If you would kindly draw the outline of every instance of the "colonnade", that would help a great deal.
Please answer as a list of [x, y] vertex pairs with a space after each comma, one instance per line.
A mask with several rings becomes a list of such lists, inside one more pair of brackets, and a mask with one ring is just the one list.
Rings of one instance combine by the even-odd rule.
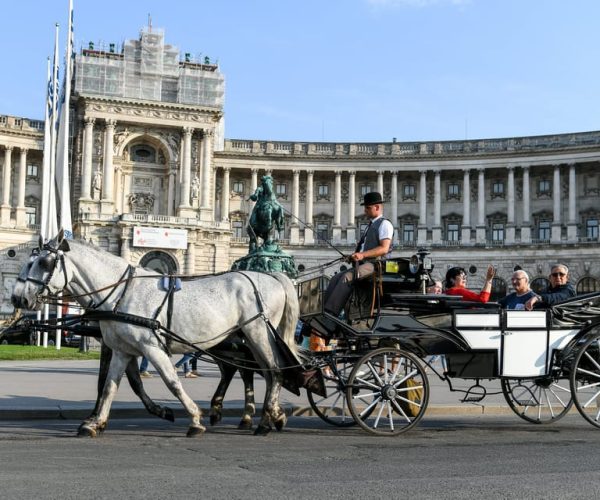
[[27, 227], [25, 200], [26, 177], [27, 171], [27, 157], [29, 149], [25, 147], [16, 147], [9, 145], [4, 146], [4, 157], [2, 165], [2, 197], [0, 207], [0, 223], [4, 226], [10, 224], [12, 207], [11, 200], [11, 196], [13, 152], [19, 152], [19, 159], [17, 173], [16, 200], [15, 215], [15, 221], [16, 227], [21, 228]]

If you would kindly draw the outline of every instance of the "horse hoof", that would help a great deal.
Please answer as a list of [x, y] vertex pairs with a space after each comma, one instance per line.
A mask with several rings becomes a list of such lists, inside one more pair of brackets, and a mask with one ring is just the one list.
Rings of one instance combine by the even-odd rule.
[[261, 424], [256, 429], [254, 433], [255, 436], [265, 436], [270, 433], [271, 429], [271, 427], [270, 426], [266, 426]]
[[218, 414], [211, 414], [209, 418], [210, 418], [210, 425], [213, 426], [218, 423], [220, 422], [222, 417], [220, 413]]
[[206, 429], [202, 426], [198, 427], [189, 427], [189, 428], [186, 435], [188, 437], [195, 437], [200, 435], [204, 433]]
[[88, 425], [84, 424], [82, 424], [78, 429], [77, 433], [77, 437], [88, 437], [95, 438], [97, 437], [97, 433], [95, 429]]
[[238, 429], [243, 430], [251, 430], [253, 425], [252, 421], [250, 420], [243, 420], [239, 422]]
[[163, 413], [160, 417], [164, 419], [171, 422], [175, 422], [175, 416], [174, 412], [171, 408], [165, 407]]
[[274, 422], [274, 425], [277, 431], [281, 431], [285, 425], [287, 421], [285, 414], [282, 414], [281, 417], [277, 418]]

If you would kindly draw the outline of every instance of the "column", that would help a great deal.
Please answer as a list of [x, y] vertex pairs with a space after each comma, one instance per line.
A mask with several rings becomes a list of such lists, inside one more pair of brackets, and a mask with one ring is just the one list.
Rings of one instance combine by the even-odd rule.
[[560, 164], [554, 164], [553, 187], [553, 217], [551, 241], [554, 243], [560, 242], [562, 238], [561, 231], [562, 227], [561, 222], [561, 206], [560, 199], [561, 195], [560, 178]]
[[398, 182], [397, 184], [398, 173], [394, 171], [390, 173], [392, 178], [391, 183], [391, 221], [393, 225], [394, 229], [393, 243], [397, 245], [399, 240], [398, 219]]
[[433, 243], [441, 243], [442, 238], [441, 215], [441, 174], [440, 170], [434, 170], [434, 221], [432, 229], [432, 239]]
[[341, 241], [341, 180], [342, 171], [335, 171], [334, 198], [334, 215], [332, 235], [332, 239], [334, 244], [339, 244]]
[[27, 156], [27, 149], [21, 147], [20, 154], [19, 174], [18, 181], [18, 189], [16, 213], [16, 227], [26, 227], [26, 219], [25, 196], [26, 178]]
[[383, 182], [384, 176], [384, 172], [380, 170], [380, 171], [377, 172], [378, 177], [377, 178], [377, 190], [383, 197], [384, 193], [384, 187]]
[[0, 206], [0, 222], [2, 225], [6, 225], [10, 223], [10, 215], [11, 211], [10, 198], [11, 176], [12, 162], [12, 154], [13, 146], [5, 146], [5, 152], [3, 170], [2, 202]]
[[523, 166], [522, 195], [523, 219], [521, 227], [521, 243], [531, 243], [531, 233], [530, 210], [530, 194], [529, 171], [529, 166]]
[[202, 151], [202, 182], [201, 205], [201, 211], [205, 211], [200, 215], [203, 220], [210, 220], [211, 207], [210, 186], [212, 171], [212, 147], [213, 131], [205, 129], [203, 132]]
[[113, 155], [114, 130], [116, 125], [116, 121], [112, 119], [107, 119], [106, 124], [104, 142], [104, 161], [103, 184], [101, 207], [101, 212], [104, 214], [113, 214], [113, 194], [114, 178]]
[[229, 205], [230, 199], [229, 195], [230, 191], [230, 167], [224, 167], [223, 170], [222, 195], [221, 200], [221, 221], [229, 221]]
[[167, 216], [173, 216], [175, 212], [175, 189], [176, 169], [172, 166], [170, 166], [168, 176], [168, 182], [167, 205]]
[[515, 242], [515, 194], [514, 171], [514, 166], [507, 166], [508, 173], [507, 194], [507, 224], [505, 241], [510, 244]]
[[129, 243], [130, 239], [128, 236], [122, 235], [121, 236], [121, 245], [120, 254], [122, 258], [129, 262], [130, 256], [130, 250]]
[[356, 237], [355, 211], [356, 195], [356, 171], [349, 171], [349, 181], [348, 208], [348, 224], [346, 232], [347, 232], [347, 244], [355, 244], [357, 240]]
[[290, 244], [295, 245], [299, 244], [300, 232], [300, 226], [299, 221], [300, 217], [299, 212], [299, 203], [300, 181], [299, 182], [300, 174], [300, 170], [296, 169], [293, 172], [292, 201], [292, 218], [290, 226]]
[[87, 117], [85, 118], [84, 139], [83, 162], [81, 189], [81, 199], [86, 200], [91, 200], [91, 191], [93, 144], [93, 127], [95, 120], [94, 118]]
[[427, 196], [427, 188], [426, 184], [427, 170], [420, 170], [419, 195], [419, 212], [418, 235], [417, 240], [419, 245], [423, 245], [427, 243], [427, 214], [426, 210]]
[[191, 178], [191, 141], [193, 129], [189, 127], [183, 127], [183, 144], [182, 149], [181, 172], [180, 197], [177, 213], [179, 217], [192, 217], [195, 215], [192, 209], [190, 202]]
[[476, 243], [486, 243], [486, 226], [485, 222], [486, 218], [485, 207], [485, 169], [478, 169], [478, 219], [476, 229]]
[[188, 242], [185, 264], [186, 272], [187, 274], [191, 275], [195, 274], [195, 242]]
[[577, 231], [577, 220], [576, 199], [577, 193], [576, 174], [575, 163], [569, 163], [569, 196], [568, 215], [567, 236], [568, 242], [576, 242], [578, 238]]
[[461, 229], [461, 239], [463, 245], [471, 243], [471, 225], [470, 221], [471, 203], [470, 174], [470, 169], [465, 169], [463, 173], [463, 217]]
[[313, 171], [308, 169], [307, 174], [306, 197], [305, 205], [306, 207], [306, 224], [304, 232], [304, 245], [314, 245], [313, 217]]

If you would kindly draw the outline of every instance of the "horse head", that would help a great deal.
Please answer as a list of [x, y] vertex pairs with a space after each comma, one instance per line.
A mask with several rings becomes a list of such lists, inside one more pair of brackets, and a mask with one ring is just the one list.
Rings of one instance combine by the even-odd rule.
[[39, 247], [33, 250], [28, 261], [21, 270], [11, 296], [11, 302], [15, 307], [33, 310], [40, 310], [43, 304], [43, 297], [55, 295], [64, 289], [69, 282], [68, 274], [65, 262], [64, 253], [69, 251], [69, 244], [64, 238], [64, 232], [62, 228], [57, 237], [44, 244], [40, 236]]

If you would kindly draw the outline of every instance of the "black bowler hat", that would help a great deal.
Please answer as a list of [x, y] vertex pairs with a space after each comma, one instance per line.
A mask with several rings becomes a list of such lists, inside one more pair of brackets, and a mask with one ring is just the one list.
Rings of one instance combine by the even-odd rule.
[[364, 195], [364, 199], [362, 204], [361, 202], [361, 206], [368, 206], [378, 204], [383, 204], [384, 202], [382, 195], [378, 192], [369, 192]]

